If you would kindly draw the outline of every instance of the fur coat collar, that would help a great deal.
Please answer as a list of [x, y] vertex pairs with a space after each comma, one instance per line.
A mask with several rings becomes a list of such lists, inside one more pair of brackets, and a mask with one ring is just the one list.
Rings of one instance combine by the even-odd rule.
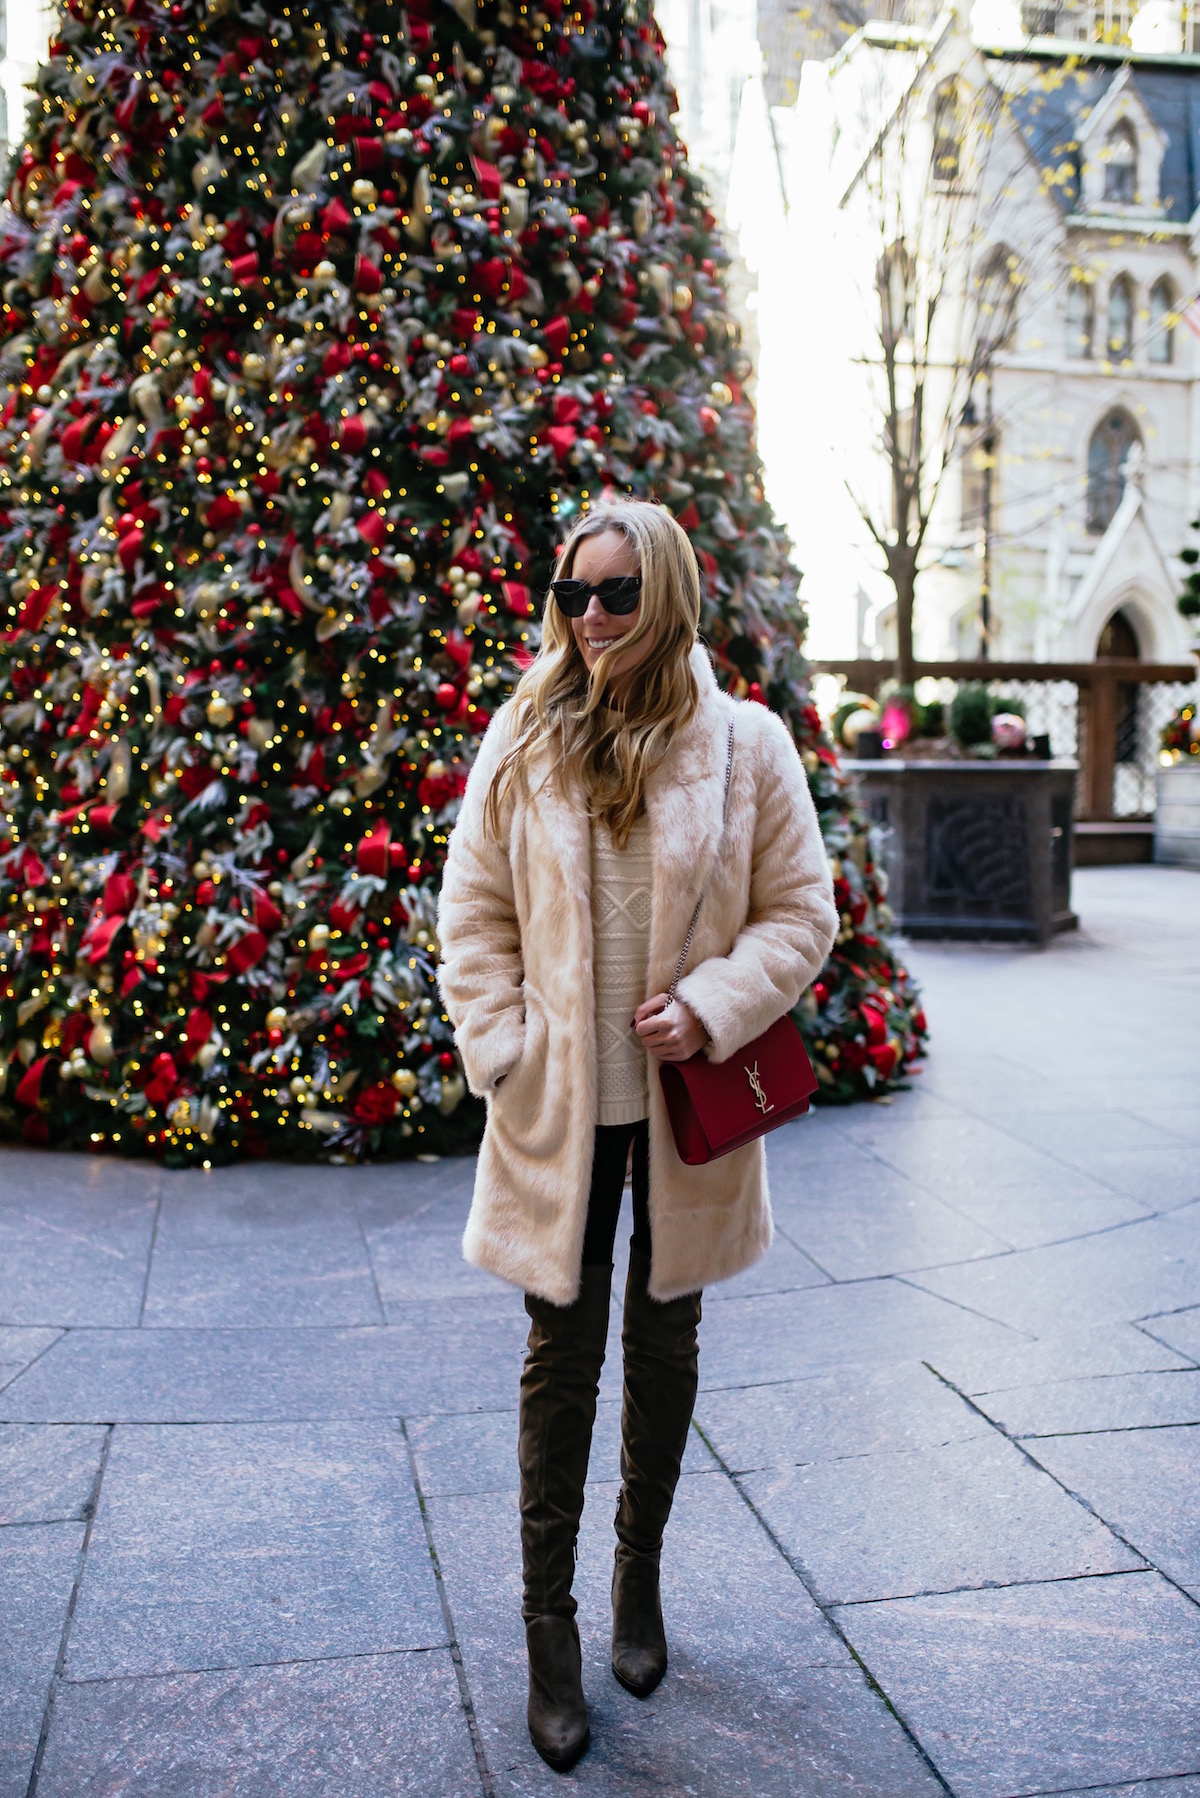
[[[652, 842], [654, 918], [661, 919], [676, 908], [665, 904], [667, 894], [690, 896], [693, 907], [710, 873], [721, 836], [729, 723], [739, 707], [719, 690], [707, 651], [697, 642], [688, 661], [697, 682], [698, 704], [689, 722], [675, 736], [661, 762], [649, 773], [644, 797]], [[555, 780], [548, 769], [531, 774], [531, 797], [546, 825], [547, 842], [562, 881], [564, 895], [575, 913], [580, 940], [587, 940], [590, 961], [591, 902], [590, 879], [590, 824], [582, 788]], [[684, 946], [681, 934], [676, 952]]]

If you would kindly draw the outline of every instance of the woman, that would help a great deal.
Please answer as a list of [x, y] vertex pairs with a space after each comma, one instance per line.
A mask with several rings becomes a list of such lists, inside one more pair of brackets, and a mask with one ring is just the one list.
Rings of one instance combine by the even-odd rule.
[[[626, 499], [587, 511], [565, 539], [547, 601], [541, 651], [485, 734], [451, 841], [439, 908], [443, 991], [470, 1088], [487, 1099], [488, 1118], [464, 1242], [466, 1259], [522, 1287], [531, 1326], [520, 1394], [519, 1452], [530, 1737], [546, 1762], [565, 1772], [589, 1741], [571, 1580], [609, 1312], [614, 1240], [627, 1166], [632, 1158], [633, 1230], [623, 1318], [622, 1476], [613, 1585], [613, 1672], [631, 1693], [648, 1696], [668, 1665], [659, 1597], [659, 1558], [695, 1399], [701, 1287], [745, 1269], [767, 1250], [772, 1232], [761, 1141], [704, 1166], [685, 1166], [676, 1154], [655, 1066], [701, 1052], [720, 1062], [794, 1006], [823, 963], [837, 928], [830, 876], [802, 766], [786, 726], [765, 708], [723, 696], [697, 637], [701, 587], [688, 537], [666, 509]], [[700, 893], [705, 897], [675, 1002], [666, 994]], [[727, 807], [723, 806], [731, 718], [735, 741]]]

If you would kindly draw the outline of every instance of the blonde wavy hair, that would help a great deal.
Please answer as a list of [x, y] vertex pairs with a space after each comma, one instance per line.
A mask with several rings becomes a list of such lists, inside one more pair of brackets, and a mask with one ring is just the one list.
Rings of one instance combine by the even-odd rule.
[[[695, 554], [686, 533], [666, 508], [649, 502], [623, 498], [603, 501], [584, 513], [569, 530], [559, 553], [552, 579], [570, 576], [579, 544], [606, 531], [621, 534], [636, 556], [643, 584], [636, 626], [588, 672], [570, 623], [548, 594], [544, 612], [541, 649], [515, 689], [515, 736], [499, 764], [485, 806], [486, 828], [498, 837], [501, 804], [511, 782], [526, 775], [532, 756], [547, 748], [556, 780], [564, 787], [578, 778], [591, 814], [607, 825], [622, 848], [643, 808], [646, 778], [663, 757], [674, 734], [693, 717], [700, 694], [688, 657], [697, 637], [700, 615], [700, 579]], [[652, 641], [619, 704], [606, 692], [613, 664], [620, 655], [648, 638]]]

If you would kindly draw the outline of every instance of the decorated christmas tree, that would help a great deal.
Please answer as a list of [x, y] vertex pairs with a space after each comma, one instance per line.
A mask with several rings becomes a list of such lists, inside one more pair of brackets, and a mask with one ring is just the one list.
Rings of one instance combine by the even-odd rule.
[[665, 501], [693, 535], [705, 577], [705, 632], [726, 683], [788, 717], [809, 770], [835, 871], [844, 928], [833, 958], [799, 1010], [830, 1097], [881, 1089], [914, 1055], [923, 1021], [886, 937], [889, 918], [867, 831], [807, 697], [795, 573], [762, 492], [738, 333], [724, 302], [720, 237], [673, 128], [661, 38], [644, 0], [618, 6], [586, 0], [233, 4], [233, 0], [68, 0], [38, 80], [29, 138], [14, 160], [2, 232], [3, 338], [0, 369], [0, 1130], [28, 1141], [148, 1151], [180, 1163], [267, 1152], [355, 1157], [470, 1146], [480, 1127], [436, 993], [435, 909], [440, 865], [478, 737], [536, 647], [541, 599], [562, 524], [612, 486]]

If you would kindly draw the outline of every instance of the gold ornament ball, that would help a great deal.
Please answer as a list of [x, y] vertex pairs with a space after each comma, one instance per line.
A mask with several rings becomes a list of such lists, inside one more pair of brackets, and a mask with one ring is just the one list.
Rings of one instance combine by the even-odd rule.
[[865, 708], [860, 708], [846, 716], [841, 728], [841, 736], [846, 747], [852, 751], [856, 748], [859, 734], [863, 729], [874, 728], [878, 723], [878, 714]]

